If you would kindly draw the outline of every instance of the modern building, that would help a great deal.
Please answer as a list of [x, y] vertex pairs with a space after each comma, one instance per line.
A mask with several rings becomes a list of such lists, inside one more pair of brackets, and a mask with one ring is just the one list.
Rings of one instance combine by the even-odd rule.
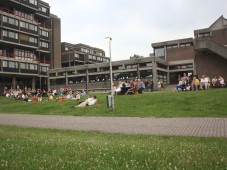
[[93, 47], [83, 44], [72, 44], [64, 42], [61, 45], [61, 49], [62, 55], [61, 53], [62, 61], [62, 67], [68, 67], [80, 65], [98, 63], [105, 62], [109, 62], [109, 58], [105, 56], [105, 52], [101, 49]]
[[57, 16], [50, 14], [50, 7], [48, 3], [40, 0], [1, 0], [0, 3], [0, 93], [6, 88], [12, 88], [14, 89], [19, 88], [23, 89], [28, 88], [47, 88], [47, 71], [51, 68], [56, 68], [61, 67], [61, 39], [60, 20]]
[[204, 29], [194, 30], [194, 38], [195, 39], [191, 38], [169, 41], [157, 43], [153, 43], [152, 46], [154, 49], [154, 53], [155, 57], [159, 57], [168, 62], [168, 74], [170, 81], [169, 83], [177, 83], [177, 77], [186, 73], [200, 76], [204, 75], [208, 75], [211, 79], [212, 77], [222, 75], [227, 81], [227, 20], [222, 16], [216, 20], [210, 27]]
[[[154, 43], [151, 44], [154, 50], [154, 56], [137, 59], [132, 59], [112, 62], [113, 78], [115, 83], [122, 80], [127, 81], [136, 78], [152, 80], [155, 88], [158, 80], [162, 81], [165, 84], [175, 84], [178, 80], [178, 76], [182, 76], [184, 72], [190, 75], [196, 75], [200, 77], [204, 75], [211, 77], [222, 75], [227, 81], [227, 21], [222, 15], [208, 28], [196, 30], [194, 32], [194, 38], [188, 38], [162, 42]], [[58, 89], [61, 87], [70, 87], [75, 90], [84, 89], [90, 90], [105, 89], [110, 89], [110, 74], [109, 63], [107, 62], [87, 64], [85, 58], [81, 59], [80, 63], [84, 65], [77, 66], [79, 62], [75, 62], [75, 49], [72, 47], [72, 52], [68, 53], [63, 52], [62, 65], [65, 68], [52, 69], [48, 71], [49, 80], [48, 83], [49, 87]], [[62, 51], [71, 49], [69, 46], [68, 49], [64, 43]], [[69, 55], [71, 53], [74, 55]]]

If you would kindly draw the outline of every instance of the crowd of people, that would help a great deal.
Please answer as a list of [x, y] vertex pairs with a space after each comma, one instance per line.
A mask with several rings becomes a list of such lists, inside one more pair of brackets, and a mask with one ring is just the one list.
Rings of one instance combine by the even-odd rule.
[[[61, 88], [57, 91], [56, 89], [48, 89], [48, 91], [39, 89], [35, 90], [29, 88], [24, 90], [20, 89], [8, 89], [10, 90], [5, 89], [3, 95], [8, 98], [14, 98], [18, 100], [21, 100], [25, 102], [39, 102], [44, 100], [47, 101], [54, 101], [58, 102], [68, 100], [72, 100], [77, 101], [81, 100], [81, 97], [87, 96], [86, 91], [84, 90], [72, 92], [74, 91], [70, 88]], [[200, 79], [198, 76], [187, 76], [185, 72], [181, 78], [179, 75], [178, 80], [179, 80], [178, 84], [173, 91], [196, 91], [201, 89], [203, 90], [207, 90], [211, 88], [218, 87], [225, 87], [225, 79], [221, 76], [216, 77], [216, 76], [211, 79], [207, 76], [203, 75]], [[152, 80], [145, 80], [144, 82], [140, 79], [135, 79], [128, 81], [119, 81], [118, 85], [113, 84], [113, 92], [115, 95], [122, 94], [120, 95], [137, 94], [141, 94], [145, 91], [153, 91], [154, 85]], [[77, 106], [72, 106], [76, 108], [82, 107], [93, 105], [97, 102], [96, 96], [88, 96], [88, 98]], [[157, 86], [157, 90], [161, 90], [162, 84], [159, 80], [156, 86]], [[45, 96], [45, 99], [42, 98]]]
[[[50, 101], [54, 101], [58, 102], [68, 100], [75, 100], [73, 101], [79, 100], [77, 101], [81, 100], [81, 97], [87, 96], [87, 94], [85, 90], [84, 90], [73, 92], [71, 88], [60, 88], [59, 92], [55, 89], [49, 89], [48, 91], [37, 89], [38, 90], [28, 89], [24, 90], [18, 89], [8, 89], [10, 90], [5, 89], [3, 95], [8, 98], [12, 98], [17, 100], [21, 100], [24, 102], [33, 102]], [[89, 106], [94, 105], [97, 101], [97, 100], [96, 96], [88, 96], [88, 98], [83, 101], [79, 102], [79, 106], [75, 106], [75, 108], [84, 108], [85, 106]], [[44, 98], [45, 96], [45, 100]]]
[[118, 85], [113, 84], [113, 88], [114, 92], [112, 92], [116, 95], [123, 94], [121, 95], [136, 94], [142, 94], [144, 90], [145, 91], [152, 91], [153, 89], [153, 82], [151, 79], [150, 81], [146, 80], [145, 81], [144, 83], [141, 79], [132, 79], [134, 80], [126, 81], [119, 81]]
[[216, 76], [211, 79], [207, 76], [203, 75], [202, 76], [200, 79], [198, 76], [187, 76], [185, 72], [183, 76], [178, 78], [178, 84], [174, 90], [175, 91], [183, 91], [181, 90], [188, 91], [196, 91], [201, 89], [202, 90], [207, 90], [211, 88], [219, 87], [223, 88], [225, 85], [225, 81], [223, 77], [222, 76], [218, 76], [218, 79]]

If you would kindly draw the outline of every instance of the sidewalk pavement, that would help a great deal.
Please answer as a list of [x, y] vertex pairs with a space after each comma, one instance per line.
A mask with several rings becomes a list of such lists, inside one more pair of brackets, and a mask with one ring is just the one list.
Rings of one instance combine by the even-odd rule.
[[58, 129], [72, 130], [83, 131], [94, 131], [112, 133], [138, 134], [161, 135], [190, 136], [205, 137], [227, 137], [227, 118], [150, 118], [128, 117], [87, 117], [69, 116], [47, 115], [38, 115], [16, 114], [0, 114], [0, 125], [9, 125], [25, 127], [45, 128]]

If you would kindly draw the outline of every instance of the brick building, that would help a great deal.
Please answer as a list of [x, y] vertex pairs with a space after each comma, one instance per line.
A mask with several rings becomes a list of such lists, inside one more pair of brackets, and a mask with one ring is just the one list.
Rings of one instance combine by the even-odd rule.
[[57, 16], [50, 14], [50, 7], [48, 3], [40, 0], [1, 0], [0, 3], [0, 92], [7, 88], [12, 88], [14, 89], [19, 88], [23, 89], [28, 88], [47, 88], [47, 71], [51, 68], [56, 68], [61, 66], [61, 57], [60, 20]]

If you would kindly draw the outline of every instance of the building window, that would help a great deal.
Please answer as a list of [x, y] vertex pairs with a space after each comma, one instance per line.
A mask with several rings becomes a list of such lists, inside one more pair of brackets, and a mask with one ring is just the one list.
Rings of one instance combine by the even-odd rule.
[[4, 30], [3, 31], [3, 36], [7, 37], [8, 32]]
[[34, 43], [36, 44], [37, 42], [37, 38], [31, 37], [29, 37], [29, 42]]
[[157, 57], [161, 57], [165, 56], [165, 49], [163, 48], [156, 48], [155, 51], [155, 56]]
[[3, 67], [8, 67], [7, 64], [8, 66], [8, 62], [7, 61], [3, 61]]
[[20, 27], [23, 28], [28, 29], [33, 31], [37, 31], [37, 26], [32, 24], [27, 23], [22, 21], [20, 21]]
[[3, 16], [3, 22], [13, 25], [18, 26], [18, 20], [14, 19], [9, 17]]
[[34, 5], [37, 6], [37, 0], [29, 0], [29, 4], [30, 3]]
[[40, 41], [40, 46], [45, 48], [49, 48], [49, 44], [46, 42]]
[[44, 7], [41, 7], [40, 10], [41, 11], [45, 13], [48, 13], [48, 9]]
[[75, 54], [77, 53], [74, 54], [75, 58], [79, 58], [79, 54]]
[[8, 64], [9, 64], [9, 68], [18, 68], [18, 63], [17, 62], [13, 62], [9, 61]]
[[3, 30], [3, 36], [15, 39], [18, 39], [18, 33], [13, 32], [9, 31]]
[[29, 64], [29, 69], [32, 70], [38, 70], [38, 68], [36, 64]]
[[20, 63], [20, 68], [22, 69], [26, 69], [26, 64], [24, 63]]
[[[40, 35], [45, 37], [49, 37], [49, 32], [48, 31], [40, 30]], [[67, 47], [64, 49], [67, 51], [68, 51], [68, 47]], [[67, 48], [67, 50], [65, 49]]]
[[81, 51], [87, 53], [89, 53], [91, 51], [88, 49], [81, 48]]
[[153, 64], [151, 63], [146, 63], [147, 68], [148, 67], [152, 67]]
[[47, 72], [48, 68], [49, 67], [42, 67], [41, 70], [43, 72]]
[[123, 64], [122, 66], [118, 66], [118, 70], [122, 70], [126, 68], [125, 67]]

